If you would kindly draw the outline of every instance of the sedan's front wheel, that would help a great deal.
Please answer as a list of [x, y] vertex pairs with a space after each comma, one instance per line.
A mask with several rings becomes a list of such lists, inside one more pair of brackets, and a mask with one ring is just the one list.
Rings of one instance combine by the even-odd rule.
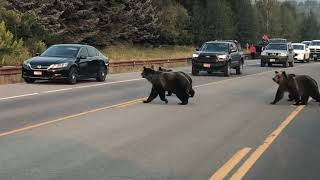
[[76, 68], [72, 67], [69, 71], [67, 81], [68, 84], [76, 84], [77, 82], [78, 76], [78, 72]]
[[104, 82], [106, 78], [107, 72], [106, 68], [104, 67], [102, 68], [100, 68], [97, 74], [96, 80], [99, 82]]

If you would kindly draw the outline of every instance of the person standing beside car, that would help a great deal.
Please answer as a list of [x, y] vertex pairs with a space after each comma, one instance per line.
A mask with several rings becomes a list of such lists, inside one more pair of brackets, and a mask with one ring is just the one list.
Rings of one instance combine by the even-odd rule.
[[251, 58], [254, 59], [255, 59], [257, 50], [256, 51], [256, 47], [252, 44], [250, 47]]

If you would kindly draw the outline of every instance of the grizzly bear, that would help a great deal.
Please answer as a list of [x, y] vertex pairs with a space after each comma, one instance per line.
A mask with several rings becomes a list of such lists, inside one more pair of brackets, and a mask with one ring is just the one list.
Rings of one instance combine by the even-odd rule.
[[285, 70], [281, 73], [275, 71], [275, 76], [272, 80], [278, 84], [279, 84], [279, 86], [274, 101], [270, 104], [275, 104], [281, 100], [283, 98], [284, 92], [288, 92], [289, 94], [289, 101], [294, 100], [295, 102], [294, 106], [295, 105], [307, 105], [310, 96], [318, 102], [320, 102], [320, 95], [318, 85], [316, 81], [309, 76], [305, 75], [286, 74]]
[[[192, 88], [189, 90], [190, 94], [189, 95], [190, 97], [194, 97], [195, 93], [195, 92], [192, 87], [192, 83], [193, 81], [191, 77], [186, 73], [182, 71], [177, 72], [180, 73], [186, 77], [189, 81], [191, 85], [190, 87]], [[166, 69], [161, 67], [160, 66], [158, 70], [161, 72], [174, 72], [170, 69]], [[168, 92], [167, 96], [171, 96], [172, 94], [172, 92], [168, 91]]]
[[150, 94], [147, 100], [143, 101], [144, 103], [148, 103], [152, 101], [159, 95], [161, 100], [165, 102], [165, 103], [169, 103], [165, 96], [165, 92], [168, 91], [173, 93], [180, 99], [181, 103], [178, 104], [184, 105], [188, 104], [189, 94], [190, 94], [191, 84], [189, 80], [183, 75], [181, 73], [175, 72], [164, 72], [156, 71], [150, 68], [144, 67], [142, 74], [141, 72], [142, 77], [148, 80], [152, 85], [152, 89]]

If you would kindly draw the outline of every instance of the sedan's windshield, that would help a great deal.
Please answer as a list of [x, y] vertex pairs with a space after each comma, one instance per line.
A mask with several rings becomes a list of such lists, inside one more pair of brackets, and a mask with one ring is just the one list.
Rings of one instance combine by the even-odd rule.
[[53, 46], [48, 49], [42, 54], [41, 53], [41, 57], [60, 57], [73, 58], [77, 56], [79, 49], [79, 47], [69, 46]]
[[304, 50], [304, 46], [302, 45], [293, 45], [293, 48], [296, 50]]
[[313, 41], [313, 43], [312, 41], [310, 45], [315, 46], [320, 46], [320, 41]]
[[287, 44], [269, 44], [266, 49], [269, 50], [285, 50], [286, 52], [287, 48]]
[[227, 43], [206, 43], [201, 49], [201, 51], [208, 52], [228, 52], [229, 50], [229, 44]]

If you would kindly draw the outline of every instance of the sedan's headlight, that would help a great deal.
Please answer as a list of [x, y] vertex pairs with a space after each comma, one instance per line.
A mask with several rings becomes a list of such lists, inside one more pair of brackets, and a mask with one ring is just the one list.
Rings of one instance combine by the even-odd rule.
[[279, 56], [283, 57], [287, 56], [287, 53], [280, 53]]
[[199, 54], [193, 54], [193, 58], [195, 58], [199, 57]]
[[26, 67], [30, 67], [30, 63], [29, 63], [25, 61], [24, 63], [23, 61], [23, 66]]
[[264, 50], [261, 54], [262, 56], [266, 56], [267, 54]]
[[218, 59], [227, 59], [228, 56], [226, 55], [218, 55]]
[[58, 69], [63, 68], [68, 66], [68, 63], [63, 63], [59, 64], [53, 64], [48, 68], [51, 69]]

